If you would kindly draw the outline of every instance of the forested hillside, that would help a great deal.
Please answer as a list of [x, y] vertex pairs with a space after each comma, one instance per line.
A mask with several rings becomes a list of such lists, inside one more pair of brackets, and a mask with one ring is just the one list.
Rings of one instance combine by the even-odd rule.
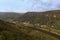
[[28, 12], [21, 16], [22, 17], [20, 17], [16, 19], [20, 22], [29, 22], [33, 24], [37, 24], [37, 23], [41, 25], [51, 25], [58, 26], [54, 28], [59, 29], [60, 29], [59, 25], [60, 27], [60, 10], [54, 10], [52, 11], [40, 12]]

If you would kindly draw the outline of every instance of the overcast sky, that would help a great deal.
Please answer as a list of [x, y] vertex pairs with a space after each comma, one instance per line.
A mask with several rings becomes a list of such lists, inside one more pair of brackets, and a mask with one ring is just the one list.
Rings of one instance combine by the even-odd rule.
[[19, 12], [32, 11], [41, 11], [44, 10], [42, 11], [47, 10], [53, 9], [51, 10], [56, 9], [60, 9], [60, 0], [0, 0], [0, 11], [12, 11]]

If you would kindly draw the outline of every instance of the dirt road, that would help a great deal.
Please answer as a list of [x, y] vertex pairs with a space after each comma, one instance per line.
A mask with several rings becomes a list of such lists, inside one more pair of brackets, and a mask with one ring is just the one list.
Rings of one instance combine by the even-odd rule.
[[59, 39], [60, 40], [60, 35], [55, 34], [48, 31], [47, 31], [40, 29], [32, 27], [29, 27], [30, 29], [39, 31], [52, 36]]

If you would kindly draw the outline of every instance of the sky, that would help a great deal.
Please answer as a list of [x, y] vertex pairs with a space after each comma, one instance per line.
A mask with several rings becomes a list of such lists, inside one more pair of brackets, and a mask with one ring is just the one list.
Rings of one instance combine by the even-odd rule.
[[41, 11], [50, 10], [54, 10], [59, 9], [60, 11], [60, 0], [0, 0], [0, 11], [5, 12], [5, 11], [12, 12], [10, 11], [15, 12], [20, 12], [33, 11]]

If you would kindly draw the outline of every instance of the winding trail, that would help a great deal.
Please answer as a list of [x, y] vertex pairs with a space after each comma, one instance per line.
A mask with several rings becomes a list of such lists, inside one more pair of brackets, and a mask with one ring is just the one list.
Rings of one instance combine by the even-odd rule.
[[39, 31], [52, 36], [59, 39], [60, 40], [60, 35], [55, 34], [51, 32], [40, 29], [32, 27], [29, 27], [30, 29]]

